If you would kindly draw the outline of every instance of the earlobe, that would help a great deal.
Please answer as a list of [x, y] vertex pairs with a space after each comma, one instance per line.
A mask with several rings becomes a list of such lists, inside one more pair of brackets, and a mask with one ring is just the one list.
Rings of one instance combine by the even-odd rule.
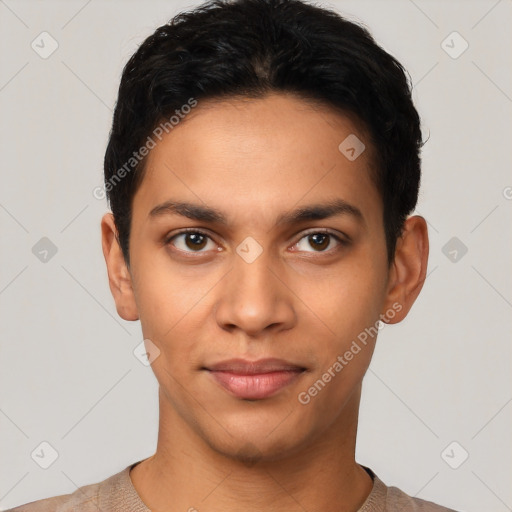
[[[390, 269], [388, 289], [385, 304], [385, 309], [380, 316], [384, 323], [398, 323], [406, 317], [422, 288], [426, 277], [429, 247], [427, 223], [422, 216], [411, 216], [405, 222], [402, 236], [398, 239], [395, 252], [395, 257]], [[393, 309], [393, 315], [385, 314]]]
[[106, 213], [103, 217], [101, 222], [102, 242], [102, 248], [106, 263], [110, 289], [114, 299], [119, 316], [125, 320], [130, 321], [138, 320], [139, 316], [137, 310], [130, 272], [126, 263], [120, 246], [117, 238], [118, 234], [112, 213]]

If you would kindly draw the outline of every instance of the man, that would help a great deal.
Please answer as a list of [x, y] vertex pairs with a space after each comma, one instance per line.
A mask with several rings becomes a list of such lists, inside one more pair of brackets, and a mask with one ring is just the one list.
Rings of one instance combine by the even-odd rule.
[[449, 510], [386, 486], [372, 470], [355, 462], [355, 448], [361, 386], [382, 324], [400, 322], [411, 308], [425, 281], [428, 253], [427, 226], [422, 216], [409, 216], [416, 204], [420, 179], [421, 125], [402, 66], [375, 43], [366, 30], [333, 12], [296, 0], [240, 0], [232, 2], [214, 1], [181, 14], [146, 39], [124, 68], [105, 161], [105, 187], [112, 211], [102, 218], [102, 241], [111, 289], [119, 315], [126, 320], [140, 320], [148, 357], [159, 384], [160, 419], [157, 452], [102, 482], [82, 487], [72, 494], [46, 499], [13, 509], [19, 511], [288, 511], [366, 512], [383, 511], [444, 511]]

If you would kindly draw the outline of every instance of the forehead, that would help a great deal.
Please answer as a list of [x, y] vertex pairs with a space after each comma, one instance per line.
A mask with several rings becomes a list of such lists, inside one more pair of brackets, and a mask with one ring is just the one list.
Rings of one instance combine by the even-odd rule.
[[313, 104], [292, 95], [272, 94], [260, 99], [242, 98], [201, 103], [155, 145], [147, 158], [144, 178], [134, 200], [134, 211], [137, 203], [147, 215], [156, 206], [171, 198], [196, 203], [203, 203], [235, 215], [238, 220], [277, 218], [278, 211], [288, 210], [290, 206], [341, 198], [363, 210], [374, 207], [380, 212], [380, 197], [371, 178], [372, 150], [365, 132], [354, 118], [317, 103]]

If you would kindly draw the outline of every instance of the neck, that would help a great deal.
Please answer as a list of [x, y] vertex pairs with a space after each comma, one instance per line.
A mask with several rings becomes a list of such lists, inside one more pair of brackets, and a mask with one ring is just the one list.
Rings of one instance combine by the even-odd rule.
[[370, 492], [373, 484], [371, 479], [364, 469], [355, 462], [355, 447], [360, 389], [344, 408], [341, 417], [316, 439], [292, 453], [272, 460], [263, 458], [243, 461], [229, 457], [212, 449], [180, 418], [163, 396], [159, 392], [160, 410], [159, 434], [156, 453], [133, 468], [129, 476], [140, 497], [152, 511], [202, 511], [213, 510], [258, 512], [320, 510], [328, 512], [354, 512], [358, 510]]

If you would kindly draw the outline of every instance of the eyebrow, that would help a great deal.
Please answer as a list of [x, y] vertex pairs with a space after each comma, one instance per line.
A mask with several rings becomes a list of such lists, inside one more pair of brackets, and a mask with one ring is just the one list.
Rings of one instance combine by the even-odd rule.
[[[339, 215], [349, 215], [364, 223], [364, 218], [360, 209], [342, 199], [335, 199], [325, 203], [308, 205], [289, 212], [285, 212], [278, 217], [276, 222], [276, 226], [285, 224], [290, 225], [306, 221], [320, 220]], [[149, 218], [156, 218], [165, 215], [174, 214], [183, 216], [193, 220], [224, 225], [228, 224], [226, 215], [219, 210], [211, 207], [185, 202], [180, 202], [169, 200], [154, 207], [149, 213]]]

